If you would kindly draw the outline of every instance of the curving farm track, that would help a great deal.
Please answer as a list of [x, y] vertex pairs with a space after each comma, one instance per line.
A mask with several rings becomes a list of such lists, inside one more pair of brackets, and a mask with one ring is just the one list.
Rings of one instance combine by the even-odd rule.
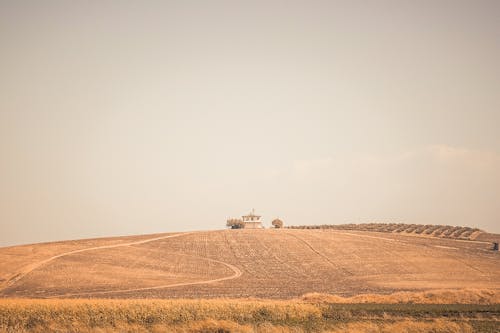
[[4, 277], [0, 292], [0, 297], [38, 297], [42, 298], [93, 297], [158, 298], [241, 297], [290, 298], [310, 292], [321, 292], [348, 295], [370, 292], [383, 293], [405, 290], [475, 288], [500, 289], [500, 277], [499, 253], [490, 251], [486, 243], [361, 231], [319, 230], [223, 230], [150, 236], [133, 239], [103, 239], [93, 246], [85, 246], [87, 241], [0, 248], [1, 269], [0, 278]]
[[64, 252], [50, 257], [46, 259], [36, 262], [30, 264], [25, 267], [20, 271], [14, 273], [12, 277], [8, 279], [4, 283], [0, 284], [0, 290], [4, 289], [11, 286], [23, 278], [31, 272], [59, 258], [72, 255], [74, 254], [105, 249], [136, 245], [143, 244], [159, 240], [186, 235], [190, 233], [185, 233], [183, 234], [178, 234], [159, 237], [150, 238], [143, 240], [126, 243], [107, 245], [98, 246], [86, 248]]
[[[186, 236], [194, 233], [192, 232], [186, 232], [177, 234], [144, 239], [136, 241], [116, 244], [96, 246], [64, 252], [40, 261], [32, 263], [26, 266], [20, 271], [14, 273], [12, 277], [0, 285], [0, 291], [8, 288], [12, 286], [32, 272], [50, 263], [55, 260], [65, 257], [86, 252], [139, 245], [181, 236]], [[224, 265], [234, 272], [231, 275], [217, 278], [190, 282], [184, 282], [171, 284], [167, 284], [148, 287], [143, 287], [124, 289], [118, 289], [99, 291], [92, 291], [76, 293], [67, 293], [48, 296], [48, 298], [62, 298], [80, 296], [102, 295], [109, 294], [115, 294], [142, 291], [194, 285], [215, 283], [238, 278], [242, 275], [241, 270], [235, 266], [221, 261], [212, 259], [199, 257], [201, 260]]]
[[189, 282], [161, 285], [149, 287], [145, 287], [125, 289], [112, 290], [98, 291], [93, 291], [78, 293], [68, 293], [50, 296], [47, 298], [62, 298], [86, 296], [94, 296], [110, 294], [115, 294], [136, 292], [149, 291], [160, 289], [179, 287], [204, 284], [208, 284], [230, 280], [239, 278], [242, 274], [241, 270], [235, 266], [221, 261], [210, 259], [205, 258], [201, 258], [201, 259], [215, 263], [218, 263], [224, 265], [229, 268], [234, 272], [232, 275], [220, 278]]

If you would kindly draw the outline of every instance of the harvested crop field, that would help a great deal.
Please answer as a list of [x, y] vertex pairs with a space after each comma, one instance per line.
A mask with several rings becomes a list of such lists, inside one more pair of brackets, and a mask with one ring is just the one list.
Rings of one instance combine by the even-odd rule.
[[51, 243], [0, 248], [0, 297], [7, 298], [244, 298], [250, 297], [288, 299], [314, 292], [349, 296], [364, 293], [386, 294], [399, 291], [414, 291], [432, 289], [451, 289], [478, 288], [496, 290], [500, 289], [500, 253], [491, 251], [491, 243], [486, 242], [411, 236], [389, 233], [319, 229], [313, 230], [246, 230], [242, 229], [169, 234]]

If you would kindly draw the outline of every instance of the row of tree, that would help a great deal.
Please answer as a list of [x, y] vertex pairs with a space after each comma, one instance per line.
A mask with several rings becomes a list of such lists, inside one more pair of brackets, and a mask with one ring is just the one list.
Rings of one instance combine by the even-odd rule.
[[[241, 219], [236, 219], [232, 218], [227, 220], [226, 226], [231, 228], [232, 229], [240, 229], [244, 228], [245, 224], [244, 223]], [[279, 219], [274, 219], [271, 224], [275, 228], [283, 228], [284, 224], [283, 221]]]

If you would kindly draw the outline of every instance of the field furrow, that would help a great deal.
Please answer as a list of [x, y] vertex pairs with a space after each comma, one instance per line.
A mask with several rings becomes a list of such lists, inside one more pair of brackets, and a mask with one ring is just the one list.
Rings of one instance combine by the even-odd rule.
[[[313, 292], [347, 295], [433, 289], [459, 289], [473, 286], [477, 288], [500, 289], [500, 253], [491, 251], [488, 243], [465, 240], [408, 236], [397, 233], [384, 233], [369, 231], [320, 229], [247, 230], [242, 229], [185, 233], [181, 234], [145, 236], [125, 242], [100, 240], [98, 246], [85, 247], [89, 241], [62, 243], [60, 250], [53, 244], [37, 245], [36, 250], [46, 254], [55, 253], [46, 257], [30, 254], [23, 248], [0, 248], [0, 258], [4, 259], [4, 276], [13, 276], [0, 292], [1, 297], [27, 297], [50, 298], [58, 297], [163, 298], [257, 297], [286, 299]], [[5, 270], [10, 260], [13, 264], [12, 272]]]

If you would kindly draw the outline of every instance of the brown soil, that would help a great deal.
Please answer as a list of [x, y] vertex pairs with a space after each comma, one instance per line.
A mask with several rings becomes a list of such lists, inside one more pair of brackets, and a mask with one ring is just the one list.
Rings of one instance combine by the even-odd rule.
[[359, 231], [270, 229], [266, 230], [227, 230], [62, 242], [0, 248], [0, 297], [33, 298], [71, 297], [150, 298], [176, 298], [251, 297], [287, 299], [314, 292], [349, 296], [366, 293], [385, 294], [400, 291], [413, 291], [435, 289], [500, 289], [500, 253], [491, 251], [489, 242], [406, 236], [399, 234]]

